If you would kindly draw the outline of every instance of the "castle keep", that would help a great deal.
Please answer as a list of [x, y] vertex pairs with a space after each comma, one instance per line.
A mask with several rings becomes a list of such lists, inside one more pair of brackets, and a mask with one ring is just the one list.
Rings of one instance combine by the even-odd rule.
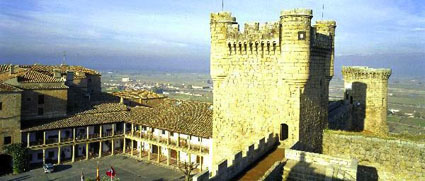
[[287, 148], [295, 147], [317, 152], [321, 150], [322, 132], [327, 123], [327, 114], [329, 82], [334, 74], [334, 51], [335, 21], [317, 21], [315, 25], [311, 26], [312, 10], [302, 9], [281, 11], [280, 19], [276, 22], [269, 22], [262, 25], [258, 23], [245, 24], [244, 30], [240, 31], [239, 25], [229, 12], [211, 13], [211, 74], [214, 84], [213, 140], [213, 165], [224, 159], [232, 160], [234, 154], [245, 149], [262, 138], [272, 135], [279, 139], [282, 145]]

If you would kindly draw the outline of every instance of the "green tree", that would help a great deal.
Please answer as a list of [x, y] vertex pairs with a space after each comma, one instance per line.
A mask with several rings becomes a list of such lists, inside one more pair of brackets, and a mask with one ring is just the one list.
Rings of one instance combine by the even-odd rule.
[[421, 118], [421, 116], [420, 112], [414, 112], [414, 117], [417, 118]]
[[4, 146], [4, 149], [6, 153], [12, 156], [13, 168], [13, 174], [16, 174], [24, 172], [28, 165], [27, 162], [28, 149], [26, 147], [19, 143], [15, 143], [13, 144], [12, 144]]

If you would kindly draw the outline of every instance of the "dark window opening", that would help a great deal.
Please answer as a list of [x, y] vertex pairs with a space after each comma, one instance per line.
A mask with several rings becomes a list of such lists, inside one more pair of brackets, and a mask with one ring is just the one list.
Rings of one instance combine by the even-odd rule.
[[4, 138], [4, 145], [11, 144], [11, 136], [7, 136], [5, 137]]
[[165, 130], [162, 130], [162, 134], [165, 134]]
[[38, 95], [38, 104], [44, 104], [44, 95]]
[[2, 110], [2, 102], [0, 102], [0, 110]]
[[287, 139], [288, 137], [288, 125], [283, 123], [282, 122], [280, 129], [280, 140], [282, 141]]
[[38, 108], [38, 115], [43, 115], [44, 113], [44, 109], [42, 108]]
[[350, 96], [350, 104], [353, 104], [353, 98], [354, 97]]
[[52, 151], [51, 150], [48, 154], [48, 158], [53, 158], [54, 156], [54, 152]]
[[40, 160], [43, 158], [43, 154], [42, 153], [38, 153], [37, 155], [37, 159]]

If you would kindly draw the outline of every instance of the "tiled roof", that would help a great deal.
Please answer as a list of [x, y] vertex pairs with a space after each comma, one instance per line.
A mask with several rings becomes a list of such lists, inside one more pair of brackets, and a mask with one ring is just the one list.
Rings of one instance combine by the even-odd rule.
[[66, 73], [67, 71], [80, 72], [81, 72], [94, 75], [100, 75], [100, 73], [92, 69], [86, 68], [82, 66], [61, 65], [41, 65], [36, 64], [32, 65], [24, 65], [20, 67], [25, 67], [30, 68], [37, 71], [44, 72], [48, 73], [53, 74], [53, 70], [58, 70], [62, 73]]
[[212, 136], [212, 104], [203, 102], [187, 101], [171, 99], [164, 99], [164, 101], [156, 106], [152, 108], [140, 107], [133, 108], [130, 112], [130, 122], [147, 126], [166, 130], [180, 133], [208, 138]]
[[63, 128], [87, 126], [92, 125], [103, 124], [121, 122], [128, 118], [128, 112], [125, 105], [115, 104], [105, 104], [96, 106], [92, 109], [72, 116], [66, 118], [50, 119], [44, 120], [46, 119], [27, 122], [22, 122], [22, 132], [32, 131], [47, 130]]
[[165, 97], [161, 94], [158, 94], [151, 91], [145, 90], [124, 90], [126, 91], [122, 91], [111, 93], [115, 96], [122, 97], [128, 99], [152, 99], [159, 98], [163, 98]]
[[0, 64], [0, 72], [10, 71], [9, 70], [11, 65], [9, 64]]
[[28, 83], [60, 83], [65, 82], [60, 79], [54, 78], [51, 76], [46, 75], [42, 73], [33, 70], [29, 70], [27, 71], [21, 75], [18, 75], [18, 80], [19, 82]]
[[0, 92], [18, 92], [23, 90], [20, 89], [15, 87], [4, 83], [0, 83]]
[[159, 104], [152, 108], [141, 106], [128, 109], [125, 105], [113, 103], [102, 104], [92, 109], [67, 118], [51, 120], [42, 120], [25, 125], [22, 126], [24, 132], [72, 127], [86, 126], [91, 125], [112, 123], [124, 121], [160, 129], [191, 135], [207, 138], [212, 137], [212, 108], [210, 103], [169, 99], [165, 99]]

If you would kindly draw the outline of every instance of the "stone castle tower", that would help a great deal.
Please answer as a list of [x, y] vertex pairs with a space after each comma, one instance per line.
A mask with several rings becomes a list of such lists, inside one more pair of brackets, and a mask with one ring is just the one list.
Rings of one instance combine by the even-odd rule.
[[305, 150], [314, 151], [321, 151], [322, 132], [327, 123], [327, 114], [329, 82], [334, 74], [334, 51], [335, 21], [317, 21], [315, 26], [311, 26], [312, 10], [304, 9], [282, 10], [280, 18], [277, 22], [269, 22], [264, 24], [254, 23], [245, 24], [243, 32], [241, 32], [235, 18], [228, 12], [211, 13], [210, 29], [211, 33], [211, 75], [214, 85], [213, 142], [213, 166], [224, 159], [232, 160], [235, 153], [246, 150], [248, 146], [271, 134], [279, 139], [282, 145], [286, 147], [300, 147]]
[[344, 80], [344, 91], [345, 99], [353, 104], [354, 104], [353, 113], [353, 125], [355, 130], [371, 132], [380, 135], [384, 135], [388, 134], [388, 128], [386, 120], [387, 118], [387, 94], [388, 80], [391, 74], [391, 69], [372, 69], [372, 68], [356, 66], [357, 67], [343, 67], [342, 72]]

